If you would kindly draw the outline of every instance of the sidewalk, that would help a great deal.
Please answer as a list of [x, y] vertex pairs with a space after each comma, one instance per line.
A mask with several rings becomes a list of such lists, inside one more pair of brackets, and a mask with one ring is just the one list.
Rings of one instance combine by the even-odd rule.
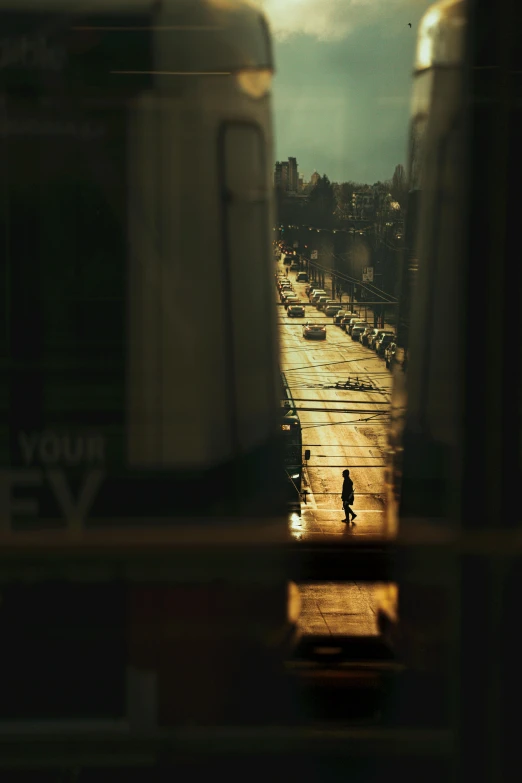
[[345, 584], [329, 583], [298, 585], [301, 601], [301, 609], [299, 624], [302, 634], [374, 636], [379, 635], [377, 623], [377, 612], [381, 602], [382, 587], [377, 584], [359, 584], [355, 582], [349, 582]]

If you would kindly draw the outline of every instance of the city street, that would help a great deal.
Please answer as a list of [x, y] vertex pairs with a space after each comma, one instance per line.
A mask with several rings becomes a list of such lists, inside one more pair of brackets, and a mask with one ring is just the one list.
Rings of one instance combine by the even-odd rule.
[[[384, 502], [386, 431], [392, 379], [383, 359], [348, 335], [308, 302], [304, 283], [295, 283], [295, 272], [289, 272], [288, 276], [306, 309], [305, 318], [290, 318], [277, 297], [282, 370], [285, 374], [297, 407], [302, 425], [303, 449], [312, 452], [306, 470], [307, 503], [303, 505], [300, 520], [295, 514], [290, 521], [292, 536], [298, 541], [327, 536], [390, 536], [394, 534], [387, 526]], [[376, 634], [376, 609], [383, 587], [351, 582], [346, 584], [301, 585], [301, 627], [307, 633]], [[343, 523], [344, 513], [341, 502], [342, 472], [347, 467], [354, 484], [356, 521], [351, 525]], [[326, 340], [306, 340], [302, 335], [302, 326], [308, 320], [326, 324]], [[373, 390], [337, 389], [334, 384], [347, 381], [354, 385], [371, 383]], [[274, 267], [284, 270], [282, 261]]]

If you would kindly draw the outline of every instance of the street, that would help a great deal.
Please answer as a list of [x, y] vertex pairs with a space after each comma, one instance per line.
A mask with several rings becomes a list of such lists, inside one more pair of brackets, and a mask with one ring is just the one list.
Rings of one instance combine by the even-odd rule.
[[[302, 425], [303, 447], [311, 452], [306, 471], [307, 500], [299, 520], [295, 514], [290, 521], [292, 537], [298, 541], [328, 536], [392, 536], [394, 532], [387, 528], [384, 501], [385, 460], [387, 416], [392, 380], [383, 360], [371, 350], [354, 340], [307, 300], [306, 283], [295, 283], [295, 272], [289, 272], [289, 278], [302, 303], [307, 305], [305, 318], [289, 318], [277, 296], [281, 363], [297, 407]], [[351, 582], [346, 584], [301, 585], [301, 628], [306, 633], [376, 634], [376, 608], [383, 590], [381, 586]], [[342, 470], [349, 468], [355, 491], [355, 524], [345, 524], [341, 500]], [[308, 320], [326, 324], [326, 340], [306, 340], [302, 335], [302, 326]], [[337, 389], [334, 384], [348, 382], [355, 388]], [[372, 384], [373, 391], [360, 391], [356, 386]], [[285, 269], [280, 261], [275, 271]]]

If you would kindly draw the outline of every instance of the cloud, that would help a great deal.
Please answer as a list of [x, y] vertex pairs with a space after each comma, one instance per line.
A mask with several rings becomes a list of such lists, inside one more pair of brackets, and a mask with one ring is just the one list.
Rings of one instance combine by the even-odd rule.
[[410, 95], [405, 95], [403, 96], [384, 96], [377, 98], [377, 104], [383, 106], [402, 107], [410, 105]]
[[404, 32], [410, 20], [407, 12], [416, 12], [415, 17], [427, 6], [426, 0], [256, 0], [262, 6], [267, 14], [271, 28], [276, 38], [283, 40], [295, 35], [308, 35], [320, 40], [340, 40], [348, 36], [359, 28], [379, 22], [388, 22], [397, 33]]

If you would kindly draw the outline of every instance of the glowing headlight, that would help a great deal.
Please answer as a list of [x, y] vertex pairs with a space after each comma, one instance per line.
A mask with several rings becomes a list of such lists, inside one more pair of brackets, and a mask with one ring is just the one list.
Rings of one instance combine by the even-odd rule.
[[269, 93], [271, 87], [273, 74], [271, 70], [267, 69], [250, 69], [239, 71], [236, 75], [237, 82], [242, 91], [249, 95], [250, 97], [258, 99], [263, 97]]

